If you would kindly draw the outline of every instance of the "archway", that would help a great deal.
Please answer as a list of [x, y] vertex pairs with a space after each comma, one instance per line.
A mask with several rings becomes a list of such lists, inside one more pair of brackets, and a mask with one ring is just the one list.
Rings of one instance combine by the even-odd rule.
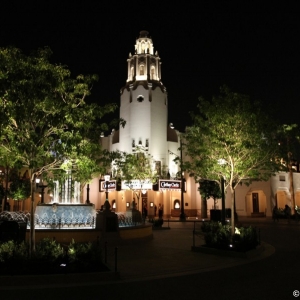
[[252, 190], [250, 189], [246, 195], [246, 205], [247, 215], [253, 217], [265, 217], [266, 215], [267, 206], [266, 195], [263, 190]]

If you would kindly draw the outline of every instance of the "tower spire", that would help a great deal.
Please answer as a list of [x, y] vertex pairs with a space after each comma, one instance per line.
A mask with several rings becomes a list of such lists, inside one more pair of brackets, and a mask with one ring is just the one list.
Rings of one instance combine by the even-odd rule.
[[129, 58], [127, 59], [128, 65], [128, 73], [127, 82], [133, 83], [137, 81], [146, 81], [150, 82], [153, 81], [160, 82], [161, 78], [161, 65], [160, 58], [157, 53], [158, 52], [154, 53], [154, 48], [152, 39], [150, 36], [148, 31], [142, 30], [140, 33], [139, 37], [136, 39], [135, 50], [134, 54], [129, 53]]

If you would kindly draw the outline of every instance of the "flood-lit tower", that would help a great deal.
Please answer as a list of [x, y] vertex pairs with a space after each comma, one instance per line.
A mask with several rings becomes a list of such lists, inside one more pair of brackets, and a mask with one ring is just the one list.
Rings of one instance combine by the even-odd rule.
[[134, 152], [135, 146], [142, 145], [154, 159], [162, 164], [166, 164], [167, 150], [167, 113], [168, 109], [167, 94], [165, 86], [161, 83], [161, 62], [157, 51], [154, 51], [152, 39], [147, 31], [141, 31], [139, 37], [136, 41], [134, 54], [129, 54], [127, 70], [127, 77], [126, 84], [121, 90], [120, 113], [120, 117], [127, 121], [125, 128], [120, 128], [120, 131], [115, 133], [113, 140], [113, 144], [119, 144], [112, 148], [130, 153]]

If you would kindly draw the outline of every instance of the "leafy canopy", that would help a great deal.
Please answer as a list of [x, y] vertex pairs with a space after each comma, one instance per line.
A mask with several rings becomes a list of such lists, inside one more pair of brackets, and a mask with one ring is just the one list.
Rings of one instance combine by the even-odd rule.
[[258, 103], [251, 102], [248, 96], [237, 93], [231, 92], [228, 87], [222, 86], [220, 95], [212, 98], [210, 101], [200, 98], [198, 106], [199, 114], [192, 114], [194, 125], [187, 128], [185, 137], [185, 147], [187, 154], [193, 159], [185, 165], [194, 177], [198, 178], [220, 181], [221, 175], [227, 184], [233, 190], [241, 181], [249, 183], [253, 180], [267, 180], [278, 168], [274, 159], [277, 155], [278, 148], [274, 134], [276, 131], [276, 126], [261, 109]]
[[53, 64], [49, 60], [52, 53], [49, 48], [40, 49], [31, 55], [25, 55], [17, 48], [0, 48], [0, 103], [1, 119], [0, 123], [1, 153], [15, 159], [23, 165], [29, 167], [36, 176], [60, 168], [67, 159], [76, 165], [77, 175], [84, 184], [97, 170], [96, 163], [101, 155], [99, 143], [99, 136], [102, 131], [107, 130], [108, 126], [99, 122], [103, 116], [115, 110], [117, 106], [113, 104], [102, 107], [94, 103], [86, 104], [86, 97], [90, 95], [91, 88], [97, 79], [97, 75], [80, 75], [73, 79], [69, 71], [65, 66]]

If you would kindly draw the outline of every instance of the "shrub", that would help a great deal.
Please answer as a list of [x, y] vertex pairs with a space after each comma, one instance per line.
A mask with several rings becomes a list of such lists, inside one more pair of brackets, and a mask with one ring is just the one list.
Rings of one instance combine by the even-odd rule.
[[64, 254], [64, 250], [62, 246], [54, 240], [49, 238], [45, 238], [40, 241], [40, 242], [36, 244], [36, 249], [35, 258], [39, 260], [46, 260], [53, 263], [63, 258]]
[[204, 233], [204, 238], [207, 246], [222, 249], [226, 249], [230, 243], [231, 238], [230, 231], [230, 226], [228, 225], [223, 225], [219, 222], [204, 222], [201, 228]]
[[256, 229], [250, 226], [251, 227], [242, 227], [237, 230], [233, 237], [233, 244], [237, 251], [247, 251], [253, 249], [255, 249], [258, 244], [258, 237]]
[[258, 244], [258, 238], [256, 229], [252, 227], [246, 227], [236, 228], [235, 233], [232, 237], [231, 234], [231, 225], [223, 225], [219, 222], [204, 222], [201, 227], [202, 232], [204, 233], [204, 237], [206, 246], [214, 248], [223, 249], [229, 249], [229, 245], [231, 244], [233, 245], [232, 249], [236, 251], [242, 251], [244, 252], [255, 248]]
[[61, 244], [49, 238], [45, 238], [36, 244], [36, 251], [32, 257], [29, 256], [29, 246], [26, 242], [19, 243], [12, 241], [12, 240], [4, 243], [0, 243], [0, 274], [29, 274], [58, 273], [62, 272], [62, 268], [60, 266], [62, 262], [66, 263], [67, 268], [64, 268], [64, 272], [67, 271], [73, 272], [82, 271], [92, 271], [109, 270], [102, 264], [102, 252], [100, 246], [95, 243], [77, 243], [73, 240], [67, 248], [66, 251]]
[[72, 241], [68, 247], [67, 254], [68, 264], [70, 264], [71, 268], [76, 269], [79, 271], [86, 270], [87, 268], [92, 271], [92, 270], [97, 268], [101, 263], [102, 265], [102, 253], [101, 249], [99, 245], [95, 243], [75, 243], [73, 239]]

